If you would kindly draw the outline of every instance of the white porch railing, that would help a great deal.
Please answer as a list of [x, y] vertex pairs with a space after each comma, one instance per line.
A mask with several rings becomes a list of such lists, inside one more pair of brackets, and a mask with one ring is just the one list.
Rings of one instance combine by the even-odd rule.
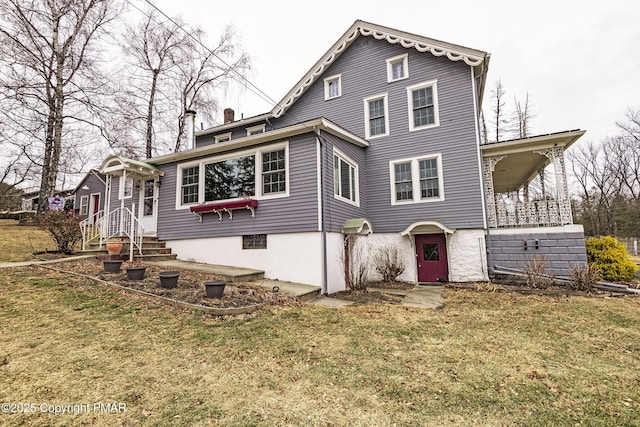
[[497, 223], [495, 226], [499, 228], [512, 227], [530, 227], [553, 226], [566, 225], [562, 223], [559, 204], [557, 200], [538, 200], [536, 201], [530, 201], [526, 203], [519, 201], [515, 203], [507, 203], [500, 201], [496, 204], [497, 218]]
[[102, 247], [103, 243], [109, 239], [116, 237], [125, 238], [129, 240], [129, 245], [130, 259], [133, 259], [134, 246], [142, 255], [142, 243], [144, 232], [144, 228], [140, 221], [136, 218], [132, 211], [136, 208], [134, 204], [131, 210], [125, 207], [115, 209], [107, 214], [102, 210], [93, 216], [87, 218], [80, 223], [82, 234], [82, 249], [85, 250], [89, 242], [99, 240], [99, 246]]

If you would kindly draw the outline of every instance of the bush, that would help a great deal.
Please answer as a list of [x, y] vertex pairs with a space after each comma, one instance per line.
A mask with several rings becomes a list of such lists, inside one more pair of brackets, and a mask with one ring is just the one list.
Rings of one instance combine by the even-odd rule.
[[368, 247], [358, 240], [358, 236], [352, 235], [348, 235], [343, 243], [345, 243], [339, 253], [339, 258], [343, 272], [345, 276], [345, 280], [347, 287], [353, 290], [366, 290], [368, 279], [368, 266], [367, 257]]
[[580, 291], [591, 292], [600, 278], [598, 271], [587, 264], [585, 265], [575, 264], [571, 270], [571, 283], [567, 286], [571, 289]]
[[399, 247], [395, 245], [390, 244], [380, 247], [373, 256], [373, 264], [375, 269], [382, 277], [383, 281], [388, 282], [395, 282], [398, 276], [399, 276], [404, 272], [406, 264], [405, 258]]
[[624, 244], [619, 242], [616, 238], [609, 236], [602, 237], [592, 237], [587, 239], [585, 243], [586, 245], [588, 262], [590, 267], [597, 271], [602, 279], [612, 281], [624, 281], [634, 279], [638, 267], [631, 259]]
[[56, 245], [59, 251], [67, 255], [72, 254], [75, 246], [82, 238], [82, 233], [79, 224], [80, 218], [64, 211], [48, 211], [39, 215], [36, 219], [36, 225], [41, 229], [49, 233]]
[[545, 256], [534, 255], [526, 260], [524, 267], [525, 281], [527, 286], [536, 289], [546, 289], [554, 284], [554, 276], [552, 270], [550, 273], [547, 269], [549, 262]]

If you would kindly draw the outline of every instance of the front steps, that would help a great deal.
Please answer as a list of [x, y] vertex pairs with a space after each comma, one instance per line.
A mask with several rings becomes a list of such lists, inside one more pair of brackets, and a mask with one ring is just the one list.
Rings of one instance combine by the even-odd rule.
[[[171, 249], [166, 247], [166, 243], [157, 239], [156, 237], [144, 236], [142, 244], [142, 256], [136, 247], [133, 252], [134, 261], [158, 261], [175, 260], [178, 255], [171, 253]], [[91, 242], [88, 249], [81, 252], [84, 254], [94, 255], [100, 259], [104, 259], [109, 257], [112, 259], [118, 259], [129, 260], [129, 243], [125, 242], [119, 255], [109, 256], [104, 243], [101, 248], [98, 242]]]

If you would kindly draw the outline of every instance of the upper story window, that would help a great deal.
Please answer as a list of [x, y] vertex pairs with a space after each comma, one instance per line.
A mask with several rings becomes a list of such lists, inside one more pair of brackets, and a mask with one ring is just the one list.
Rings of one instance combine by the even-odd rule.
[[387, 99], [388, 95], [386, 93], [364, 99], [365, 119], [365, 128], [366, 138], [388, 135], [389, 122], [388, 121], [388, 104]]
[[231, 132], [228, 132], [228, 133], [217, 135], [215, 137], [215, 141], [216, 145], [218, 143], [226, 142], [231, 140]]
[[334, 194], [336, 198], [359, 206], [358, 193], [358, 165], [338, 150], [334, 150]]
[[180, 198], [176, 200], [177, 208], [199, 203], [238, 199], [246, 197], [266, 198], [283, 197], [288, 196], [289, 183], [288, 179], [288, 143], [283, 143], [255, 149], [190, 163], [178, 168], [178, 181], [181, 187]]
[[341, 96], [341, 74], [328, 77], [324, 79], [324, 86], [325, 100], [336, 98]]
[[391, 201], [392, 205], [423, 202], [438, 201], [444, 200], [441, 158], [440, 154], [435, 155], [392, 161], [390, 163]]
[[387, 66], [387, 74], [388, 82], [396, 81], [408, 78], [408, 54], [403, 54], [386, 60]]
[[133, 194], [133, 179], [128, 177], [121, 176], [120, 178], [119, 193], [119, 198], [122, 199], [131, 198]]
[[257, 134], [264, 133], [266, 128], [265, 124], [261, 124], [263, 125], [259, 125], [246, 128], [247, 134], [247, 136], [255, 135]]
[[439, 119], [437, 95], [437, 83], [435, 80], [408, 87], [407, 88], [409, 118], [409, 129], [411, 131], [438, 126], [439, 124]]

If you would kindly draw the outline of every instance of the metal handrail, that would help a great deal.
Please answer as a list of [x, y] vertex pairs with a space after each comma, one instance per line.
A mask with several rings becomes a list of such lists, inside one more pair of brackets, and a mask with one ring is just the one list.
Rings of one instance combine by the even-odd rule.
[[141, 256], [144, 231], [144, 227], [137, 217], [132, 213], [136, 206], [132, 204], [132, 209], [121, 207], [113, 210], [105, 214], [105, 211], [100, 211], [92, 217], [86, 219], [80, 222], [83, 240], [82, 247], [84, 251], [87, 243], [96, 239], [99, 239], [100, 248], [107, 240], [116, 237], [129, 239], [130, 257], [131, 261], [133, 258], [133, 250], [135, 246]]

